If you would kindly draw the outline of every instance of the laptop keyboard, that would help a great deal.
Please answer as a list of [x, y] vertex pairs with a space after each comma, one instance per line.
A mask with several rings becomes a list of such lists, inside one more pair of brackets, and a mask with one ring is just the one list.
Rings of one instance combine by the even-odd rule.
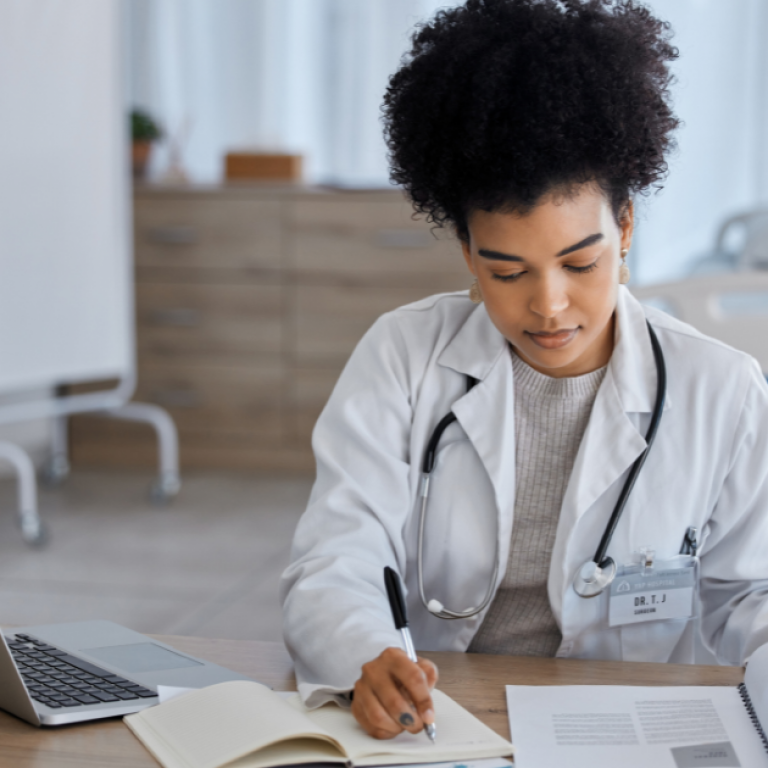
[[18, 669], [32, 698], [53, 709], [141, 699], [158, 696], [155, 692], [129, 680], [113, 674], [90, 663], [26, 634], [17, 634], [13, 638], [5, 637]]

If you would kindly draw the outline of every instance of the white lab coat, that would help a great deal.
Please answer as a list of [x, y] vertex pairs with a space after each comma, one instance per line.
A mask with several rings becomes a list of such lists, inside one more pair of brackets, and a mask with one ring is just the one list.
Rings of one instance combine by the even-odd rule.
[[[387, 564], [404, 576], [411, 629], [417, 650], [465, 651], [484, 617], [446, 622], [431, 615], [419, 600], [416, 567], [420, 468], [425, 445], [437, 422], [452, 409], [458, 420], [443, 435], [432, 480], [425, 541], [425, 592], [457, 611], [479, 604], [486, 591], [497, 549], [500, 565], [496, 586], [504, 575], [514, 520], [515, 484], [514, 386], [509, 346], [480, 305], [473, 305], [465, 292], [434, 296], [382, 316], [355, 349], [312, 435], [318, 474], [307, 509], [297, 528], [290, 563], [281, 583], [285, 641], [295, 661], [300, 694], [312, 706], [352, 689], [363, 665], [389, 646], [399, 646], [385, 592], [382, 571]], [[645, 321], [648, 315], [664, 351], [668, 375], [667, 399], [657, 438], [616, 529], [608, 553], [621, 566], [642, 546], [653, 547], [659, 560], [678, 554], [687, 526], [700, 529], [702, 637], [723, 664], [742, 664], [755, 648], [768, 641], [768, 387], [755, 360], [654, 309], [643, 307], [621, 286], [617, 305], [616, 342], [565, 492], [548, 577], [549, 600], [562, 635], [559, 657], [656, 662], [693, 662], [693, 627], [689, 621], [662, 621], [612, 628], [607, 625], [607, 595], [583, 600], [572, 590], [573, 575], [594, 553], [630, 467], [646, 445], [644, 440], [656, 394], [656, 369]], [[467, 374], [480, 381], [467, 393]]]

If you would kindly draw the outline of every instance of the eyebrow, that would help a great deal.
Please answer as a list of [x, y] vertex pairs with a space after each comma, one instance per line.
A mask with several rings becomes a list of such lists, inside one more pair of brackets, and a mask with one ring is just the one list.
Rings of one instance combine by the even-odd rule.
[[[560, 251], [555, 257], [561, 257], [590, 246], [604, 239], [603, 233], [596, 233], [585, 238], [581, 241]], [[479, 249], [479, 255], [490, 260], [497, 260], [515, 262], [524, 262], [523, 258], [518, 256], [486, 249]]]

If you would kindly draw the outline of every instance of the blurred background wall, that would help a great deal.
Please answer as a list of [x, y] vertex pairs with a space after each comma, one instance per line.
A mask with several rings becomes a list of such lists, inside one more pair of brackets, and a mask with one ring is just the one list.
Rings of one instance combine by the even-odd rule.
[[[132, 0], [125, 6], [128, 43], [128, 91], [131, 103], [146, 107], [162, 120], [172, 138], [182, 145], [185, 165], [194, 181], [209, 182], [220, 179], [223, 152], [234, 147], [279, 148], [304, 154], [307, 181], [354, 186], [386, 186], [387, 166], [378, 113], [386, 83], [407, 48], [413, 25], [452, 3], [437, 0]], [[711, 250], [718, 224], [728, 215], [768, 203], [768, 152], [764, 142], [768, 121], [768, 2], [760, 0], [653, 0], [647, 3], [660, 18], [670, 21], [682, 56], [673, 68], [678, 81], [673, 90], [675, 105], [684, 124], [679, 133], [680, 152], [670, 159], [671, 175], [664, 191], [640, 202], [637, 240], [631, 259], [637, 284], [665, 281], [685, 275], [694, 259]], [[167, 161], [168, 144], [156, 155], [153, 170], [157, 175]]]

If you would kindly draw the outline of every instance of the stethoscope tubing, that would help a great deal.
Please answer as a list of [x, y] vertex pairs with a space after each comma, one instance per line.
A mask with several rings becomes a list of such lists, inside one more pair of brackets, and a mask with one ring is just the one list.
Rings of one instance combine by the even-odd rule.
[[434, 615], [442, 619], [451, 620], [471, 618], [484, 610], [488, 605], [493, 597], [498, 575], [499, 565], [498, 548], [494, 560], [494, 566], [488, 589], [484, 598], [479, 606], [470, 608], [464, 611], [453, 611], [439, 604], [435, 608], [430, 608], [433, 602], [427, 600], [424, 587], [423, 551], [424, 537], [429, 489], [430, 477], [428, 473], [422, 474], [420, 493], [421, 503], [417, 547], [417, 579], [420, 598], [424, 606]]
[[[484, 610], [490, 602], [494, 594], [499, 565], [498, 550], [495, 557], [493, 573], [486, 594], [480, 605], [463, 611], [451, 611], [440, 604], [438, 608], [432, 609], [428, 608], [432, 602], [427, 600], [424, 587], [423, 570], [424, 537], [429, 494], [430, 476], [435, 464], [438, 445], [443, 433], [458, 417], [450, 410], [440, 421], [434, 430], [426, 447], [422, 465], [422, 474], [419, 493], [420, 497], [420, 510], [417, 547], [417, 577], [420, 596], [423, 604], [432, 613], [440, 618], [450, 620], [471, 618]], [[467, 393], [479, 382], [473, 377], [467, 377]]]
[[607, 551], [626, 504], [639, 474], [648, 456], [656, 436], [664, 408], [666, 396], [667, 379], [665, 361], [658, 339], [650, 323], [646, 320], [656, 365], [657, 375], [657, 387], [656, 398], [650, 424], [645, 438], [646, 447], [633, 464], [604, 532], [592, 561], [601, 567], [607, 564]]
[[[451, 410], [439, 422], [428, 441], [423, 460], [420, 490], [420, 511], [417, 547], [417, 579], [421, 601], [429, 612], [441, 619], [463, 619], [470, 618], [482, 612], [493, 598], [499, 570], [498, 542], [492, 575], [487, 592], [480, 605], [463, 611], [451, 611], [435, 600], [427, 600], [424, 587], [423, 569], [424, 541], [431, 473], [434, 467], [439, 442], [446, 428], [458, 419]], [[633, 464], [602, 536], [593, 560], [594, 565], [611, 572], [606, 581], [606, 585], [611, 581], [615, 572], [615, 563], [607, 555], [607, 551], [631, 492], [655, 440], [663, 411], [666, 397], [667, 377], [664, 355], [656, 335], [650, 323], [646, 320], [657, 370], [657, 387], [656, 398], [650, 424], [645, 438], [646, 447]], [[479, 382], [472, 377], [468, 377], [468, 392]], [[591, 594], [582, 594], [577, 590], [581, 597], [591, 597], [603, 590], [605, 585]]]

